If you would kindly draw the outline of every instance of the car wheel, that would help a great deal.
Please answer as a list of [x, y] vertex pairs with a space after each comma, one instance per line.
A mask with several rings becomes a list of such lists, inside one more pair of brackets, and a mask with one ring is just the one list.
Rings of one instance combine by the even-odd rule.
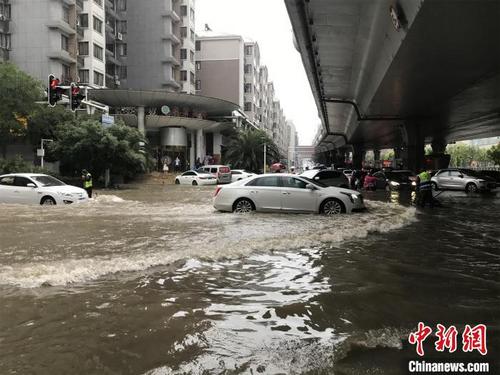
[[180, 182], [177, 178], [175, 181], [176, 186], [177, 185], [181, 183]]
[[478, 190], [477, 186], [473, 183], [468, 183], [466, 186], [465, 191], [468, 193], [476, 193]]
[[197, 186], [198, 185], [197, 181], [193, 181], [192, 184], [193, 186]]
[[233, 212], [238, 213], [248, 213], [254, 210], [255, 210], [255, 206], [251, 200], [245, 198], [241, 198], [236, 201], [233, 206]]
[[43, 197], [40, 203], [42, 205], [56, 205], [56, 201], [51, 197]]
[[438, 186], [436, 182], [431, 182], [432, 191], [433, 190], [437, 191], [439, 190]]
[[328, 216], [337, 215], [345, 212], [345, 208], [342, 202], [336, 199], [327, 199], [326, 201], [322, 203], [320, 210], [321, 213]]

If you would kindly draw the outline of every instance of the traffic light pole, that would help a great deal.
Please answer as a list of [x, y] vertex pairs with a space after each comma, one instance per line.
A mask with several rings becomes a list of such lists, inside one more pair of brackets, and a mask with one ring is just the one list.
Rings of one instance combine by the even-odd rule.
[[44, 152], [45, 154], [44, 146], [44, 142], [53, 142], [53, 140], [51, 139], [43, 139], [42, 137], [41, 142], [41, 149], [40, 147], [41, 153], [41, 167], [43, 170], [44, 166]]

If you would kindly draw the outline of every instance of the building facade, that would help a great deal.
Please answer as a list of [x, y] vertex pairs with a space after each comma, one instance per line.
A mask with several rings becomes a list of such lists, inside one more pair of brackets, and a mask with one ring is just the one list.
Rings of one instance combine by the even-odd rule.
[[282, 156], [285, 160], [288, 156], [289, 138], [289, 132], [285, 117], [279, 101], [276, 99], [274, 86], [269, 77], [268, 69], [260, 63], [260, 50], [257, 42], [251, 41], [245, 41], [240, 35], [223, 35], [210, 32], [203, 32], [198, 35], [196, 49], [196, 84], [198, 94], [223, 99], [238, 104], [250, 123], [266, 132], [276, 143]]
[[9, 29], [9, 25], [11, 17], [11, 6], [8, 0], [0, 0], [0, 62], [9, 60], [9, 52], [11, 48], [11, 39]]

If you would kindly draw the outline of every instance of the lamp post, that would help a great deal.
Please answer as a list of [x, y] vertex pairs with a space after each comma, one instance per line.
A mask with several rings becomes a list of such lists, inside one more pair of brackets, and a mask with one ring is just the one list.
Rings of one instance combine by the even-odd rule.
[[53, 140], [51, 139], [43, 139], [42, 137], [41, 141], [41, 145], [39, 155], [41, 158], [41, 168], [45, 167], [44, 166], [44, 152], [45, 154], [44, 146], [44, 142], [53, 142]]
[[268, 144], [264, 143], [264, 153], [263, 170], [263, 174], [267, 173], [266, 172], [266, 160], [267, 154], [266, 156], [267, 152], [267, 145]]

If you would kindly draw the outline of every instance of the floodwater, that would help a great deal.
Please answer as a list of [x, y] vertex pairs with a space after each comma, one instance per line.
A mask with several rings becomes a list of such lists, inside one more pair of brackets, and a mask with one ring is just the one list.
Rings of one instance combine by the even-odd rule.
[[416, 351], [406, 343], [408, 335], [421, 320], [429, 325], [488, 325], [488, 360], [493, 366], [499, 359], [500, 318], [500, 199], [493, 194], [468, 196], [463, 193], [444, 193], [439, 196], [444, 208], [416, 210], [405, 194], [379, 192], [366, 194], [368, 212], [329, 218], [317, 215], [256, 214], [242, 215], [215, 212], [210, 202], [214, 187], [145, 186], [112, 192], [103, 192], [89, 204], [61, 207], [0, 206], [0, 374], [233, 374], [246, 373], [403, 374], [408, 357]]

